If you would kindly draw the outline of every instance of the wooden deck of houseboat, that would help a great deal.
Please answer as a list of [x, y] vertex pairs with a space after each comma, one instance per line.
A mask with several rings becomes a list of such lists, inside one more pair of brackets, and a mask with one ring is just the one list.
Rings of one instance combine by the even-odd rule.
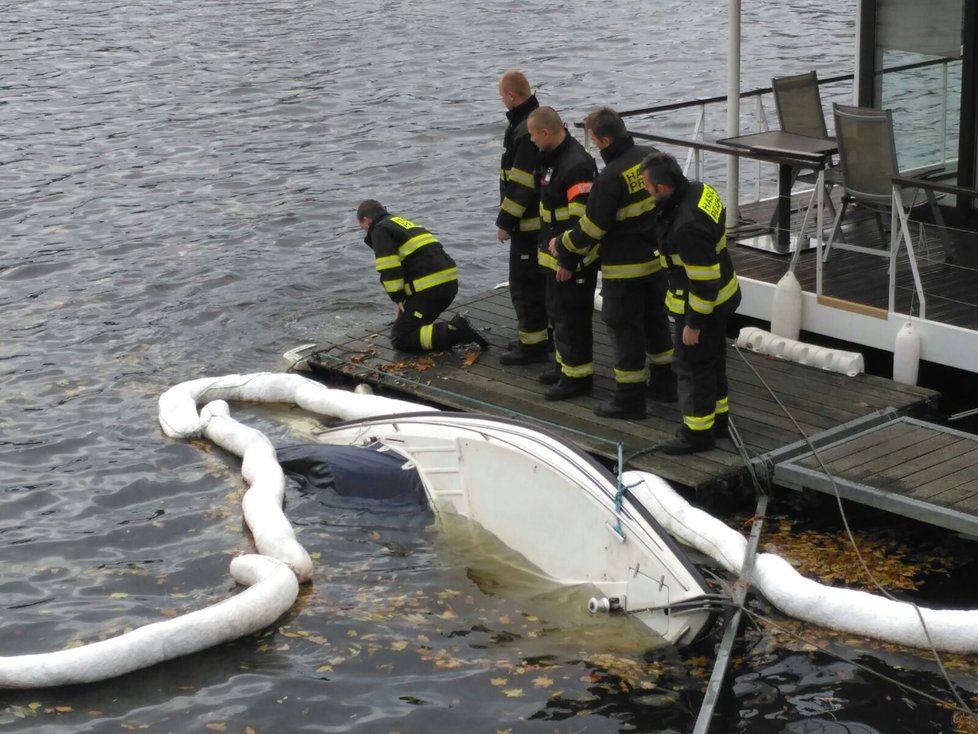
[[[642, 421], [600, 419], [593, 414], [594, 403], [608, 397], [613, 388], [611, 343], [599, 314], [594, 318], [596, 382], [593, 395], [562, 402], [545, 402], [537, 378], [547, 365], [502, 367], [497, 356], [515, 336], [515, 320], [508, 289], [500, 288], [456, 304], [453, 310], [466, 313], [474, 326], [481, 329], [493, 347], [485, 353], [451, 351], [419, 356], [393, 352], [389, 346], [387, 325], [350, 332], [345, 339], [305, 350], [315, 371], [374, 385], [380, 392], [452, 409], [518, 418], [557, 432], [590, 452], [615, 462], [620, 452], [629, 467], [651, 471], [680, 487], [701, 489], [745, 475], [747, 465], [731, 440], [719, 440], [717, 449], [690, 456], [670, 457], [654, 451], [654, 446], [671, 437], [680, 424], [678, 406], [649, 403], [648, 417]], [[741, 351], [730, 345], [728, 356], [731, 416], [751, 458], [797, 443], [803, 436], [818, 433], [891, 407], [902, 413], [917, 412], [936, 399], [936, 392], [864, 374], [849, 377]], [[787, 416], [774, 397], [791, 413]]]
[[[945, 230], [956, 253], [953, 263], [946, 262], [939, 231], [933, 223], [914, 219], [911, 223], [911, 231], [917, 252], [917, 261], [926, 299], [926, 318], [972, 330], [978, 329], [978, 233], [949, 227]], [[887, 310], [889, 282], [888, 261], [885, 257], [833, 249], [828, 261], [823, 264], [823, 296], [873, 309]], [[730, 249], [738, 275], [769, 283], [777, 283], [787, 270], [791, 257], [733, 243]], [[898, 258], [896, 288], [896, 312], [919, 316], [919, 305], [906, 252], [902, 248]], [[871, 246], [881, 241], [874, 218], [866, 212], [861, 217], [857, 211], [854, 217], [847, 213], [844, 229], [846, 241]], [[775, 202], [769, 201], [741, 205], [741, 226], [746, 233], [763, 227], [771, 218]], [[804, 291], [816, 292], [816, 255], [813, 247], [800, 254], [795, 273]], [[796, 210], [792, 216], [792, 226], [799, 229], [801, 216]], [[801, 209], [802, 197], [795, 195], [792, 209]], [[832, 226], [827, 214], [826, 231]]]

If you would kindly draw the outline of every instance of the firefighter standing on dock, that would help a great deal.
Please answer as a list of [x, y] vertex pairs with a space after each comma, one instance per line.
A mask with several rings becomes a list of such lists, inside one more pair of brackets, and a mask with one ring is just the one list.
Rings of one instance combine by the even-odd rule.
[[490, 345], [461, 315], [457, 315], [449, 322], [435, 322], [439, 315], [449, 307], [457, 294], [458, 285], [456, 264], [432, 233], [407, 219], [390, 214], [380, 202], [369, 198], [359, 204], [356, 215], [359, 225], [367, 233], [364, 241], [374, 252], [375, 264], [385, 291], [395, 303], [395, 320], [391, 333], [392, 346], [399, 351], [410, 352], [434, 351], [465, 343], [475, 343], [485, 350]]
[[500, 166], [500, 203], [496, 221], [498, 241], [509, 242], [509, 284], [512, 301], [517, 318], [519, 339], [499, 359], [503, 365], [512, 365], [547, 362], [552, 348], [548, 331], [544, 278], [537, 264], [537, 248], [540, 232], [538, 196], [534, 175], [538, 164], [539, 152], [531, 140], [527, 128], [527, 116], [540, 106], [527, 79], [520, 71], [510, 70], [501, 75], [498, 87], [500, 96], [506, 108], [507, 126]]
[[552, 324], [556, 356], [556, 371], [541, 374], [540, 381], [551, 386], [543, 393], [546, 400], [560, 400], [591, 392], [593, 379], [593, 341], [592, 324], [598, 267], [598, 248], [596, 244], [585, 256], [565, 252], [560, 260], [549, 252], [551, 241], [573, 226], [584, 213], [588, 196], [597, 173], [595, 160], [567, 130], [558, 113], [551, 107], [541, 107], [531, 113], [528, 119], [528, 128], [531, 138], [540, 151], [540, 165], [537, 174], [542, 225], [538, 261], [545, 274], [547, 311]]
[[594, 111], [585, 120], [585, 128], [592, 143], [598, 148], [605, 163], [592, 188], [585, 213], [575, 225], [554, 241], [552, 253], [560, 260], [568, 255], [584, 257], [600, 244], [602, 284], [602, 316], [612, 334], [616, 355], [615, 369], [616, 388], [613, 398], [595, 407], [595, 413], [602, 417], [640, 419], [646, 416], [645, 392], [654, 400], [669, 402], [675, 401], [675, 377], [670, 367], [672, 359], [672, 340], [664, 308], [665, 280], [655, 243], [653, 215], [654, 200], [643, 187], [639, 166], [643, 157], [655, 149], [636, 146], [619, 115], [607, 106]]
[[726, 326], [741, 300], [737, 277], [726, 244], [725, 209], [717, 192], [709, 184], [688, 181], [674, 157], [658, 151], [643, 160], [640, 168], [645, 189], [656, 199], [656, 223], [659, 246], [667, 270], [669, 283], [667, 306], [673, 317], [675, 350], [673, 367], [678, 377], [679, 401], [684, 421], [675, 438], [659, 447], [667, 454], [687, 454], [714, 448], [716, 436], [728, 436], [728, 391], [726, 373]]

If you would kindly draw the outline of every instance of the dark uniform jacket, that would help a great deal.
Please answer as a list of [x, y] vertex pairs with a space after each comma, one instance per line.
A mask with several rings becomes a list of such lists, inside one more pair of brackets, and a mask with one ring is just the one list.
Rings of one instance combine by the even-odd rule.
[[668, 201], [660, 205], [657, 215], [657, 232], [663, 264], [667, 269], [669, 284], [666, 306], [674, 313], [684, 315], [686, 324], [695, 329], [702, 329], [716, 308], [738, 294], [739, 286], [726, 243], [725, 222], [725, 209], [717, 192], [708, 184], [687, 181], [675, 190]]
[[438, 240], [427, 229], [398, 216], [385, 213], [372, 222], [364, 241], [374, 251], [376, 268], [379, 273], [382, 286], [394, 302], [402, 302], [409, 296], [441, 284], [457, 280], [456, 263], [446, 252]]
[[581, 264], [589, 265], [597, 259], [598, 251], [597, 245], [582, 258], [565, 252], [561, 261], [549, 253], [549, 241], [574, 226], [584, 214], [590, 190], [597, 175], [597, 168], [594, 159], [569, 132], [562, 143], [551, 151], [541, 152], [537, 177], [540, 201], [541, 237], [538, 264], [556, 272], [557, 265], [573, 271]]
[[506, 112], [509, 123], [504, 136], [504, 146], [500, 167], [500, 206], [496, 221], [497, 227], [513, 234], [539, 231], [538, 200], [534, 177], [540, 153], [530, 138], [526, 119], [532, 111], [538, 108], [539, 104], [535, 95], [531, 95], [526, 101]]
[[604, 283], [649, 276], [662, 269], [656, 248], [653, 210], [655, 205], [653, 197], [645, 190], [639, 171], [640, 162], [654, 148], [636, 146], [630, 135], [617, 140], [602, 150], [601, 154], [606, 164], [595, 181], [589, 196], [585, 213], [574, 228], [565, 232], [559, 241], [558, 257], [562, 262], [565, 256], [585, 258], [600, 244], [601, 271]]

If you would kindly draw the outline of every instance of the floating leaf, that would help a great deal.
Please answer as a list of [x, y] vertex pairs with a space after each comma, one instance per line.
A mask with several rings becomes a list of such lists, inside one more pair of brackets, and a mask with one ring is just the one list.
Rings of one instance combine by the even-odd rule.
[[533, 679], [533, 683], [534, 687], [539, 688], [547, 688], [551, 687], [554, 683], [553, 679], [546, 676], [539, 676]]
[[512, 698], [524, 696], [525, 695], [523, 689], [519, 688], [513, 688], [509, 689], [504, 689], [503, 694], [508, 697], [512, 697]]

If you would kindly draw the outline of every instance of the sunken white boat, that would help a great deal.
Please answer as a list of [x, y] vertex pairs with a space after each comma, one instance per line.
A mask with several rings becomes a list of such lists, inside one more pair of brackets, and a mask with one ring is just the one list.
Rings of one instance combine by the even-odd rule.
[[698, 570], [643, 503], [608, 470], [585, 452], [547, 431], [502, 418], [440, 411], [391, 415], [345, 423], [317, 435], [319, 442], [393, 454], [403, 460], [400, 469], [417, 473], [435, 515], [458, 514], [477, 524], [527, 560], [543, 578], [562, 584], [582, 587], [581, 602], [594, 612], [617, 612], [631, 615], [656, 635], [675, 645], [689, 644], [711, 628], [716, 614], [716, 599]]

